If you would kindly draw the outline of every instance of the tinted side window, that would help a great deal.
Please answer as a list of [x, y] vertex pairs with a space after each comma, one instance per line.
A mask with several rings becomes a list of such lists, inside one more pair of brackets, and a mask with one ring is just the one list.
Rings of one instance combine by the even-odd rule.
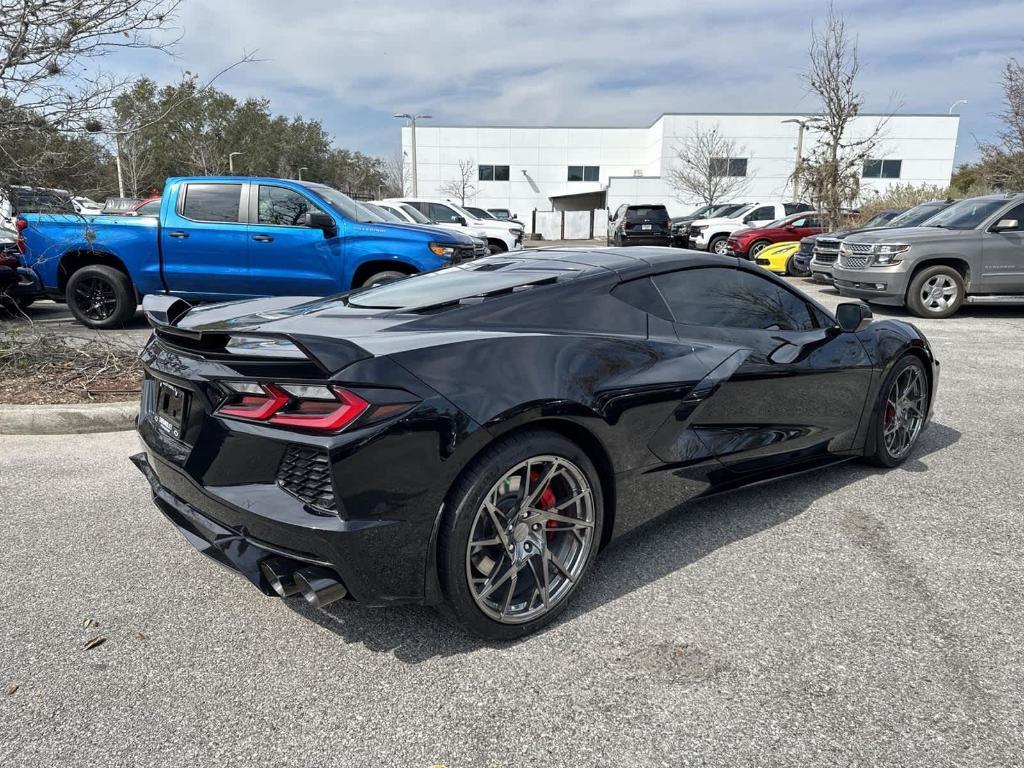
[[182, 205], [182, 215], [191, 220], [211, 222], [228, 222], [237, 223], [239, 219], [239, 208], [242, 186], [238, 184], [201, 184], [189, 183], [186, 188], [184, 201]]
[[761, 330], [812, 330], [815, 326], [808, 304], [796, 295], [766, 278], [741, 270], [712, 267], [686, 270], [657, 276], [654, 280], [664, 297], [676, 322], [685, 324]]
[[257, 220], [259, 224], [286, 226], [301, 226], [304, 214], [308, 212], [321, 212], [306, 197], [295, 191], [281, 187], [265, 185], [260, 185], [258, 195], [258, 209]]
[[770, 220], [774, 218], [775, 211], [773, 206], [763, 206], [756, 209], [749, 214], [747, 218], [753, 221]]
[[428, 208], [427, 215], [435, 221], [445, 223], [457, 223], [457, 216], [451, 208], [437, 203], [428, 203]]

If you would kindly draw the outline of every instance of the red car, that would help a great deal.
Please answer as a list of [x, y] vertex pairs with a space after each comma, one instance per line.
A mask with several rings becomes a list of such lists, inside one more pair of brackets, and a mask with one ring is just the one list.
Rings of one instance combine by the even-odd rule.
[[799, 241], [804, 237], [821, 233], [825, 229], [821, 226], [817, 213], [813, 211], [806, 211], [785, 217], [761, 228], [741, 230], [730, 235], [727, 245], [728, 254], [753, 259], [762, 249], [771, 244], [790, 241]]

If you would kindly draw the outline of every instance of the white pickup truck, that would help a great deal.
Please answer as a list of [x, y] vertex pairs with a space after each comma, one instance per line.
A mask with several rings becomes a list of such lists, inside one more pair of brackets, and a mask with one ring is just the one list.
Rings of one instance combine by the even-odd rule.
[[744, 206], [728, 216], [693, 221], [689, 226], [688, 236], [693, 248], [721, 254], [726, 253], [728, 237], [739, 229], [762, 227], [771, 222], [792, 214], [813, 209], [809, 204], [796, 202], [778, 203], [755, 202]]
[[475, 230], [483, 230], [491, 253], [504, 252], [523, 248], [524, 227], [520, 224], [515, 224], [494, 219], [486, 220], [477, 218], [456, 203], [442, 198], [412, 197], [406, 197], [382, 201], [388, 204], [394, 200], [410, 204], [438, 224], [453, 223]]

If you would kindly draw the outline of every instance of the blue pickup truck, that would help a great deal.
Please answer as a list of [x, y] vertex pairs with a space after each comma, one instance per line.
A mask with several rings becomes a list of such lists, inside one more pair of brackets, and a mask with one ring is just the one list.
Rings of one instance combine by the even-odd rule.
[[36, 271], [46, 294], [65, 300], [78, 321], [93, 328], [120, 328], [132, 318], [143, 295], [165, 293], [197, 301], [220, 301], [275, 295], [323, 296], [464, 261], [478, 255], [476, 241], [463, 234], [435, 227], [387, 222], [340, 192], [322, 184], [270, 178], [232, 177], [192, 177], [167, 179], [157, 216], [83, 216], [71, 214], [26, 214], [21, 229], [25, 247], [24, 263]]

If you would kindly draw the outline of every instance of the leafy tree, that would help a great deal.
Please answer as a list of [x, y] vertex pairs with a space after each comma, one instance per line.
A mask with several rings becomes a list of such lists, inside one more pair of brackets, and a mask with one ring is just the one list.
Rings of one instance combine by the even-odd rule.
[[998, 189], [1010, 191], [1024, 190], [1024, 65], [1012, 57], [1003, 68], [1001, 83], [1004, 94], [1004, 109], [998, 114], [1003, 126], [997, 134], [997, 141], [980, 143], [981, 160], [979, 170], [983, 179]]

